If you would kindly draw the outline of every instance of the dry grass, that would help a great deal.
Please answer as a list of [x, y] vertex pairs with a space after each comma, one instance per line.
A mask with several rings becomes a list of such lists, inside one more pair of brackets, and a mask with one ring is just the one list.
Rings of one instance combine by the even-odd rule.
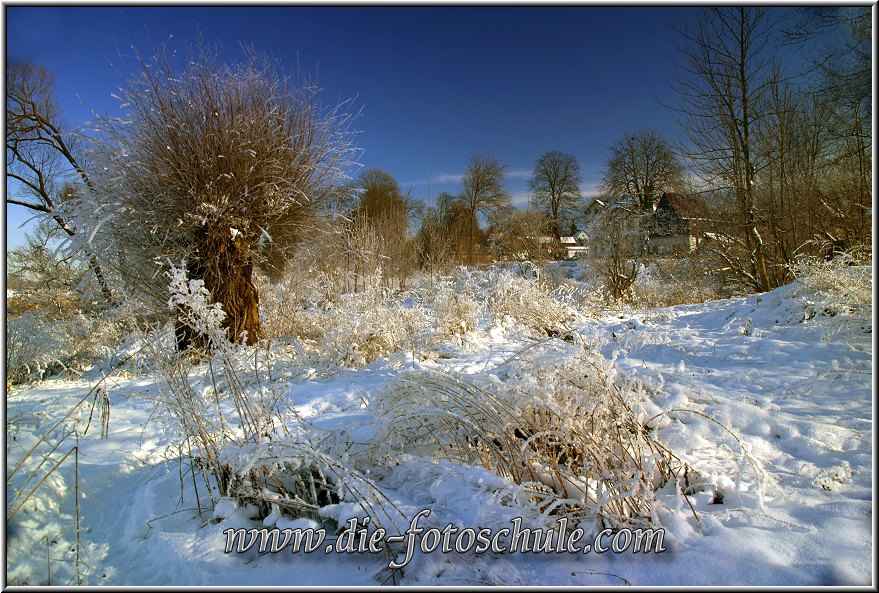
[[39, 381], [51, 375], [80, 375], [82, 371], [107, 358], [121, 341], [124, 329], [132, 323], [132, 316], [130, 311], [121, 307], [100, 312], [86, 312], [79, 310], [66, 313], [62, 318], [45, 309], [31, 309], [16, 317], [7, 317], [6, 355], [7, 373], [7, 387], [17, 384]]
[[231, 476], [229, 494], [243, 502], [257, 505], [260, 517], [268, 516], [274, 506], [291, 517], [309, 516], [317, 520], [325, 520], [329, 517], [325, 512], [326, 507], [342, 503], [353, 503], [361, 512], [371, 517], [374, 526], [400, 530], [405, 529], [406, 521], [405, 515], [364, 472], [352, 467], [332, 448], [313, 438], [306, 424], [302, 423], [294, 438], [248, 445], [244, 447], [229, 447], [224, 450], [223, 462]]
[[565, 302], [569, 296], [566, 288], [550, 289], [547, 285], [536, 280], [530, 280], [509, 272], [502, 272], [492, 276], [489, 280], [488, 293], [485, 297], [486, 306], [496, 323], [503, 323], [506, 318], [510, 318], [543, 335], [560, 336], [570, 332], [570, 324], [578, 317], [574, 307]]
[[872, 253], [842, 253], [830, 260], [811, 257], [801, 257], [791, 268], [797, 280], [799, 293], [818, 299], [822, 305], [831, 310], [854, 306], [871, 305], [873, 296], [872, 285]]
[[604, 360], [585, 351], [563, 358], [557, 350], [553, 356], [542, 355], [519, 358], [507, 372], [512, 381], [485, 383], [467, 376], [430, 372], [414, 372], [401, 375], [372, 405], [380, 431], [376, 438], [386, 452], [408, 451], [460, 463], [480, 465], [529, 489], [534, 504], [545, 514], [564, 514], [597, 519], [605, 527], [641, 526], [653, 523], [654, 490], [683, 474], [684, 464], [642, 424], [638, 403], [644, 392], [635, 383], [616, 380]]
[[434, 314], [434, 339], [439, 340], [453, 340], [459, 344], [463, 343], [464, 336], [475, 329], [481, 307], [479, 303], [467, 289], [456, 290], [451, 282], [440, 282], [432, 289], [432, 307]]
[[356, 366], [377, 359], [416, 340], [428, 341], [431, 335], [462, 335], [475, 323], [481, 295], [495, 315], [516, 315], [516, 319], [543, 334], [565, 331], [567, 340], [547, 339], [511, 357], [504, 365], [478, 377], [421, 371], [402, 374], [370, 404], [376, 428], [372, 441], [358, 445], [359, 454], [324, 437], [290, 409], [286, 410], [268, 382], [261, 390], [246, 386], [242, 377], [259, 376], [263, 370], [245, 354], [246, 347], [234, 347], [221, 339], [220, 318], [204, 300], [188, 310], [200, 318], [189, 321], [200, 331], [217, 332], [209, 341], [216, 349], [202, 365], [199, 380], [192, 360], [176, 354], [163, 364], [168, 406], [180, 422], [185, 447], [204, 470], [214, 496], [232, 497], [257, 506], [264, 517], [275, 511], [326, 519], [328, 508], [349, 502], [373, 518], [375, 526], [406, 520], [372, 479], [411, 455], [485, 467], [528, 493], [533, 510], [546, 516], [562, 514], [595, 521], [608, 528], [654, 525], [655, 490], [672, 480], [683, 489], [684, 464], [642, 424], [640, 402], [645, 393], [638, 383], [617, 378], [614, 367], [567, 328], [577, 313], [543, 286], [508, 275], [492, 275], [441, 286], [430, 305], [443, 312], [438, 317], [451, 322], [429, 335], [419, 333], [437, 320], [418, 298], [374, 292], [338, 296], [335, 306], [326, 302], [320, 325], [325, 333], [317, 346], [336, 364]]
[[402, 514], [368, 477], [345, 464], [332, 445], [311, 437], [312, 431], [293, 409], [286, 409], [267, 374], [269, 362], [264, 355], [261, 361], [254, 348], [232, 345], [225, 338], [222, 310], [216, 304], [209, 304], [209, 294], [196, 282], [184, 282], [179, 277], [172, 285], [172, 301], [181, 313], [180, 319], [211, 344], [211, 351], [194, 356], [192, 352], [156, 354], [164, 390], [162, 401], [178, 422], [181, 437], [180, 450], [187, 451], [194, 468], [199, 468], [212, 500], [228, 497], [256, 505], [264, 518], [275, 508], [292, 516], [308, 515], [321, 520], [321, 509], [342, 502], [354, 502], [373, 518], [373, 524], [400, 527]]

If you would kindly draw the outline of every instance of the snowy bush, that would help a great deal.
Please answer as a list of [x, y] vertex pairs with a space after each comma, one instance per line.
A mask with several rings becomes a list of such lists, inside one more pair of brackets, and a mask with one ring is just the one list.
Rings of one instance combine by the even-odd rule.
[[[228, 496], [234, 497], [238, 504], [253, 504], [264, 525], [273, 525], [283, 517], [299, 517], [306, 516], [318, 521], [336, 522], [340, 527], [351, 516], [370, 516], [373, 525], [402, 531], [406, 523], [406, 517], [365, 472], [353, 466], [345, 451], [336, 447], [338, 443], [329, 438], [319, 439], [308, 430], [309, 426], [299, 423], [295, 430], [280, 439], [270, 439], [237, 447], [226, 447], [222, 453], [221, 461], [229, 476]], [[350, 450], [351, 442], [344, 445]]]
[[42, 378], [51, 365], [60, 363], [68, 354], [72, 341], [65, 331], [61, 322], [50, 322], [42, 321], [29, 311], [7, 322], [6, 351], [7, 384], [20, 383], [29, 380], [38, 380]]
[[115, 309], [85, 312], [77, 309], [66, 312], [64, 316], [53, 315], [44, 309], [35, 308], [10, 319], [7, 324], [7, 384], [13, 384], [42, 379], [51, 372], [69, 372], [78, 373], [110, 356], [121, 338], [127, 318]]
[[872, 268], [864, 257], [853, 253], [843, 253], [830, 260], [808, 257], [800, 257], [792, 267], [798, 286], [797, 293], [815, 300], [814, 305], [823, 312], [830, 315], [848, 312], [855, 308], [871, 305], [873, 296], [872, 287]]
[[104, 360], [101, 365], [104, 372], [108, 372], [112, 369], [133, 374], [155, 371], [158, 357], [165, 356], [176, 348], [174, 329], [171, 323], [164, 323], [124, 333], [116, 346]]
[[418, 346], [431, 318], [417, 299], [397, 297], [391, 299], [387, 290], [377, 288], [361, 293], [343, 295], [335, 306], [322, 317], [326, 332], [325, 337], [318, 347], [320, 355], [343, 366], [352, 368], [368, 364], [397, 351]]
[[295, 285], [288, 274], [278, 281], [272, 282], [262, 274], [254, 274], [254, 280], [260, 295], [260, 303], [259, 312], [261, 328], [264, 336], [268, 338], [277, 338], [283, 335], [296, 334], [292, 329], [295, 325], [294, 319], [297, 310], [301, 308], [299, 297], [295, 290]]
[[376, 282], [372, 287], [356, 293], [334, 293], [336, 286], [331, 276], [320, 273], [299, 282], [290, 275], [282, 282], [267, 288], [262, 304], [263, 321], [267, 336], [282, 340], [295, 339], [316, 364], [340, 365], [353, 368], [367, 364], [401, 350], [418, 346], [428, 332], [430, 316], [417, 295], [408, 293], [395, 293]]
[[111, 309], [104, 312], [89, 315], [82, 312], [77, 313], [68, 325], [72, 343], [71, 357], [75, 359], [80, 365], [93, 364], [102, 361], [111, 356], [121, 339], [128, 321], [128, 312]]
[[682, 277], [663, 269], [655, 262], [639, 264], [637, 276], [631, 288], [632, 298], [631, 306], [642, 309], [671, 306], [692, 302], [697, 302], [701, 300], [691, 284]]
[[169, 293], [168, 306], [170, 310], [176, 311], [178, 322], [182, 323], [198, 334], [219, 345], [225, 341], [225, 333], [222, 329], [221, 325], [226, 316], [220, 303], [211, 303], [211, 296], [201, 279], [187, 279], [184, 268], [172, 267], [166, 274], [169, 280]]
[[638, 384], [617, 377], [614, 365], [580, 347], [556, 342], [545, 351], [521, 356], [504, 373], [504, 380], [475, 378], [463, 375], [418, 371], [403, 374], [372, 402], [377, 428], [375, 439], [387, 455], [398, 455], [402, 452], [439, 457], [455, 463], [479, 465], [529, 490], [533, 504], [544, 514], [564, 514], [598, 522], [605, 527], [644, 526], [654, 521], [652, 510], [656, 490], [670, 480], [676, 480], [684, 465], [643, 426], [639, 404], [645, 393]]
[[[193, 332], [196, 342], [210, 347], [199, 351], [163, 351], [157, 347], [154, 352], [161, 377], [162, 402], [177, 422], [181, 439], [180, 448], [187, 444], [192, 458], [210, 473], [219, 492], [223, 497], [230, 492], [232, 477], [227, 466], [220, 460], [220, 454], [227, 445], [240, 447], [248, 443], [258, 442], [266, 435], [273, 433], [281, 420], [277, 408], [278, 396], [270, 387], [250, 386], [244, 377], [259, 377], [260, 367], [257, 357], [250, 358], [247, 346], [230, 343], [222, 323], [225, 317], [221, 305], [210, 302], [210, 296], [201, 279], [188, 280], [183, 269], [172, 267], [166, 275], [169, 280], [168, 306], [176, 311], [178, 322]], [[194, 364], [199, 360], [204, 362], [201, 373], [195, 371]]]
[[640, 263], [636, 279], [632, 286], [632, 306], [641, 309], [649, 309], [659, 307], [668, 307], [683, 304], [698, 303], [721, 298], [716, 286], [711, 277], [702, 269], [698, 260], [693, 258], [674, 259], [670, 258], [655, 258], [647, 262]]
[[434, 313], [434, 337], [440, 340], [446, 340], [451, 339], [461, 343], [465, 335], [475, 329], [481, 307], [468, 289], [456, 290], [451, 282], [440, 282], [433, 290], [432, 306]]
[[570, 330], [569, 324], [576, 319], [577, 314], [572, 306], [563, 302], [570, 297], [566, 289], [549, 290], [545, 285], [537, 281], [525, 279], [509, 272], [501, 272], [492, 275], [488, 289], [489, 293], [486, 298], [486, 305], [496, 323], [501, 323], [508, 317], [530, 328], [546, 335], [555, 336], [563, 334]]

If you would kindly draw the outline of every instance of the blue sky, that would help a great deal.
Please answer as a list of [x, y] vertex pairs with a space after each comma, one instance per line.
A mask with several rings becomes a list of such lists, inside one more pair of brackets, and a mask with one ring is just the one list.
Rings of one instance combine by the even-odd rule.
[[[682, 19], [690, 9], [670, 7], [331, 7], [279, 6], [247, 7], [72, 7], [5, 7], [8, 61], [27, 61], [48, 67], [57, 77], [57, 97], [69, 127], [77, 128], [91, 118], [91, 109], [103, 115], [117, 112], [118, 102], [109, 95], [119, 86], [126, 65], [118, 53], [129, 54], [132, 43], [146, 51], [149, 42], [189, 43], [199, 30], [207, 42], [219, 42], [234, 60], [240, 40], [272, 55], [291, 67], [298, 61], [306, 71], [318, 71], [325, 103], [354, 98], [363, 115], [355, 122], [362, 166], [385, 169], [418, 198], [432, 197], [441, 191], [456, 192], [470, 154], [488, 150], [508, 165], [507, 188], [518, 206], [527, 203], [527, 183], [535, 162], [545, 151], [557, 149], [574, 154], [582, 168], [584, 196], [593, 196], [610, 145], [627, 132], [653, 127], [672, 139], [677, 133], [673, 112], [656, 101], [675, 99], [669, 85], [676, 37], [667, 24]], [[18, 245], [24, 232], [17, 227], [29, 216], [19, 207], [7, 207], [7, 247]]]

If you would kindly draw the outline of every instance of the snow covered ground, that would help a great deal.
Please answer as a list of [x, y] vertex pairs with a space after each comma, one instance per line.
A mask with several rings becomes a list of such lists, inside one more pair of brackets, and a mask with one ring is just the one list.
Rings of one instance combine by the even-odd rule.
[[[188, 460], [176, 449], [173, 422], [156, 402], [162, 393], [150, 375], [111, 375], [102, 385], [110, 401], [108, 438], [101, 439], [100, 406], [96, 406], [88, 434], [82, 435], [91, 404], [55, 428], [43, 444], [36, 441], [99, 382], [98, 369], [81, 381], [51, 380], [7, 394], [7, 476], [35, 444], [38, 452], [8, 481], [7, 510], [15, 492], [33, 488], [38, 477], [23, 485], [37, 459], [59, 459], [79, 441], [78, 468], [72, 455], [39, 486], [7, 526], [7, 584], [77, 584], [74, 491], [79, 491], [80, 541], [79, 579], [83, 584], [207, 586], [324, 585], [625, 585], [869, 585], [873, 583], [873, 494], [872, 309], [822, 310], [793, 284], [764, 295], [592, 318], [580, 317], [572, 326], [621, 370], [644, 385], [647, 394], [642, 413], [659, 438], [696, 471], [705, 487], [686, 497], [671, 484], [656, 493], [655, 517], [665, 530], [665, 552], [641, 554], [419, 553], [403, 570], [391, 571], [385, 554], [224, 553], [225, 528], [307, 526], [307, 522], [277, 516], [254, 522], [252, 508], [224, 501], [213, 510], [204, 486], [189, 474]], [[329, 434], [347, 435], [355, 445], [370, 441], [376, 428], [371, 405], [400, 374], [415, 368], [502, 379], [504, 363], [527, 349], [564, 352], [561, 339], [535, 340], [515, 324], [491, 325], [483, 319], [462, 345], [449, 344], [436, 356], [401, 351], [356, 369], [322, 370], [279, 364], [275, 384], [303, 418]], [[433, 511], [425, 525], [499, 528], [530, 512], [499, 496], [509, 484], [485, 469], [414, 456], [394, 467], [377, 468], [374, 480], [410, 520], [421, 508]], [[339, 504], [339, 520], [348, 506]]]

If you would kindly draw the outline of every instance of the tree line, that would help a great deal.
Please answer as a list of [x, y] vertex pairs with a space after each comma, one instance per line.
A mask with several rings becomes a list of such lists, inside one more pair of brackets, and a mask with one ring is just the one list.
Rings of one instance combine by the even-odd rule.
[[[342, 278], [346, 289], [357, 292], [378, 276], [386, 286], [404, 287], [408, 275], [419, 268], [434, 274], [456, 264], [474, 265], [502, 257], [537, 257], [577, 227], [585, 207], [579, 166], [574, 155], [551, 149], [534, 163], [528, 208], [515, 208], [504, 184], [506, 165], [488, 152], [471, 155], [457, 194], [441, 193], [428, 206], [404, 192], [388, 172], [371, 168], [352, 181], [344, 176], [359, 154], [352, 140], [350, 104], [322, 105], [316, 82], [252, 50], [239, 63], [227, 64], [213, 48], [199, 44], [178, 60], [166, 47], [147, 57], [137, 54], [135, 73], [122, 83], [123, 118], [104, 118], [90, 137], [69, 133], [54, 97], [53, 76], [44, 68], [29, 64], [7, 65], [7, 175], [19, 188], [5, 198], [54, 222], [107, 301], [135, 295], [159, 311], [166, 301], [163, 270], [184, 260], [189, 277], [201, 281], [224, 308], [230, 339], [255, 342], [260, 336], [257, 272], [280, 278], [295, 252], [309, 246]], [[799, 255], [823, 255], [870, 246], [872, 216], [871, 17], [869, 8], [806, 8], [779, 13], [757, 6], [699, 8], [692, 20], [676, 28], [680, 40], [675, 81], [681, 137], [671, 140], [650, 129], [624, 133], [610, 148], [598, 197], [626, 196], [635, 215], [652, 211], [663, 192], [698, 195], [708, 206], [701, 222], [706, 240], [702, 254], [716, 272], [756, 291], [767, 291], [791, 279], [790, 265]], [[792, 77], [779, 60], [778, 47], [810, 48], [814, 67], [804, 76]], [[625, 278], [632, 260], [618, 253], [617, 270]], [[182, 329], [177, 338], [183, 348], [195, 338]]]

